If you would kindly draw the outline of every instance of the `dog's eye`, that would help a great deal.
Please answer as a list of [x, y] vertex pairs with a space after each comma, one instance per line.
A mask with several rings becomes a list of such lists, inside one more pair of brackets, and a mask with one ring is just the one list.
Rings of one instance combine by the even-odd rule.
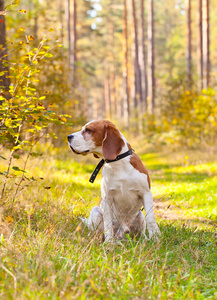
[[91, 129], [87, 128], [84, 130], [88, 133], [91, 133], [93, 131]]

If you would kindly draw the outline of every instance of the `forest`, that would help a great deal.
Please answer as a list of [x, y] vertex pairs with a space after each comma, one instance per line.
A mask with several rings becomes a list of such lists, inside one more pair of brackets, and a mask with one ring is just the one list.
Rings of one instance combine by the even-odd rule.
[[[217, 51], [215, 43], [217, 33], [215, 29], [217, 4], [213, 1], [155, 1], [154, 6], [152, 1], [107, 1], [55, 1], [52, 8], [46, 1], [17, 1], [5, 3], [1, 0], [2, 13], [1, 18], [6, 20], [7, 31], [3, 28], [5, 22], [1, 22], [1, 44], [5, 46], [1, 66], [3, 85], [7, 90], [18, 83], [17, 88], [23, 90], [24, 82], [20, 80], [24, 68], [34, 60], [34, 69], [36, 73], [28, 77], [29, 93], [39, 98], [46, 96], [42, 103], [47, 107], [49, 103], [56, 106], [58, 113], [71, 115], [73, 124], [78, 124], [87, 119], [108, 118], [117, 122], [120, 127], [145, 133], [151, 132], [158, 141], [162, 136], [165, 143], [175, 141], [191, 146], [196, 143], [213, 146], [216, 134], [216, 101], [215, 97], [216, 81], [216, 55]], [[7, 52], [9, 57], [10, 76], [7, 72]], [[19, 3], [18, 9], [15, 3]]]
[[[217, 211], [217, 45], [217, 0], [53, 0], [52, 4], [44, 0], [0, 0], [0, 219], [0, 299], [213, 299], [217, 298], [217, 245], [216, 241]], [[82, 226], [79, 217], [88, 216], [92, 207], [100, 201], [100, 174], [93, 185], [88, 180], [98, 161], [89, 157], [78, 157], [68, 149], [67, 136], [80, 129], [89, 120], [109, 119], [123, 132], [150, 172], [154, 197], [154, 208], [162, 234], [159, 240], [127, 239], [118, 245], [108, 246]]]

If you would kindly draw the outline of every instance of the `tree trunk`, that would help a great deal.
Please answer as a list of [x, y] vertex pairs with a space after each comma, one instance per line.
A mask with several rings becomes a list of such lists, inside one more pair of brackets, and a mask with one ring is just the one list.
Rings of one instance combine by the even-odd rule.
[[143, 111], [147, 112], [147, 74], [146, 59], [145, 40], [145, 27], [144, 8], [144, 0], [140, 0], [140, 4], [141, 14], [140, 18], [141, 24], [141, 35], [140, 33], [141, 39], [141, 46], [142, 50], [141, 57], [141, 64], [140, 62], [141, 69], [141, 73], [142, 91], [142, 97], [143, 107]]
[[67, 7], [66, 12], [67, 21], [68, 35], [68, 41], [69, 61], [69, 65], [72, 71], [71, 81], [75, 81], [76, 64], [77, 58], [76, 48], [77, 38], [77, 27], [76, 29], [77, 21], [77, 9], [76, 0], [73, 0], [73, 10], [72, 12], [71, 5], [71, 0], [65, 0], [67, 1], [66, 4]]
[[148, 0], [148, 93], [150, 101], [151, 107], [151, 113], [154, 114], [155, 108], [155, 88], [154, 65], [154, 17], [153, 0]]
[[77, 0], [74, 0], [73, 3], [73, 7], [74, 5], [73, 10], [73, 65], [74, 79], [75, 77], [76, 68], [77, 56]]
[[70, 0], [66, 0], [66, 15], [67, 25], [68, 41], [68, 47], [69, 63], [71, 67], [72, 61], [73, 63], [73, 58], [71, 42], [71, 16], [70, 12], [71, 8], [70, 4]]
[[110, 0], [110, 7], [109, 22], [108, 27], [109, 25], [108, 31], [109, 29], [109, 41], [110, 53], [109, 68], [110, 76], [109, 74], [110, 80], [110, 91], [111, 95], [112, 111], [112, 117], [117, 117], [117, 105], [116, 88], [115, 84], [116, 80], [115, 67], [115, 58], [114, 49], [115, 45], [114, 40], [114, 27], [113, 10], [112, 3], [113, 5], [113, 0]]
[[38, 15], [36, 11], [36, 15], [34, 17], [34, 37], [37, 42], [38, 39]]
[[58, 7], [59, 13], [59, 19], [61, 31], [60, 36], [61, 42], [63, 45], [64, 41], [64, 29], [63, 14], [63, 7], [62, 0], [58, 0], [58, 5], [59, 9]]
[[104, 84], [104, 93], [106, 112], [106, 118], [110, 119], [112, 118], [111, 101], [111, 100], [110, 83], [108, 78], [106, 78]]
[[186, 4], [187, 18], [187, 50], [186, 54], [187, 62], [187, 73], [188, 87], [190, 88], [192, 84], [192, 48], [191, 41], [192, 37], [191, 24], [191, 0], [186, 0]]
[[197, 64], [198, 82], [198, 91], [201, 91], [203, 88], [203, 42], [202, 25], [202, 0], [198, 0], [198, 37], [197, 50], [197, 54], [198, 60]]
[[99, 102], [97, 98], [97, 96], [98, 96], [96, 91], [93, 93], [95, 94], [93, 100], [93, 119], [96, 120], [98, 119]]
[[[8, 60], [8, 56], [6, 42], [6, 30], [5, 19], [4, 15], [0, 15], [0, 73], [3, 73], [4, 71], [4, 74], [0, 76], [0, 88], [4, 90], [3, 91], [7, 92], [9, 89], [10, 84], [9, 73]], [[4, 11], [4, 0], [0, 0], [0, 11]]]
[[126, 98], [126, 108], [125, 112], [126, 118], [127, 127], [129, 127], [129, 123], [130, 123], [129, 119], [130, 113], [130, 97], [129, 82], [129, 78], [128, 59], [128, 27], [127, 8], [127, 4], [126, 0], [124, 0], [124, 36], [125, 54], [125, 70], [124, 74], [125, 78]]
[[203, 88], [207, 89], [209, 87], [210, 83], [210, 53], [209, 48], [210, 44], [209, 39], [209, 0], [202, 0], [202, 20], [203, 40]]
[[142, 102], [142, 97], [141, 78], [141, 71], [139, 63], [139, 56], [138, 41], [138, 37], [137, 22], [136, 13], [135, 0], [132, 0], [132, 7], [133, 17], [134, 35], [134, 42], [135, 60], [134, 66], [135, 80], [135, 98], [134, 105], [136, 110], [138, 107], [138, 100], [140, 100], [140, 105]]
[[39, 10], [38, 12], [39, 5], [38, 0], [35, 0], [34, 2], [30, 0], [29, 3], [29, 9], [32, 13], [32, 19], [34, 23], [33, 24], [33, 35], [35, 40], [37, 41], [38, 39], [38, 24]]

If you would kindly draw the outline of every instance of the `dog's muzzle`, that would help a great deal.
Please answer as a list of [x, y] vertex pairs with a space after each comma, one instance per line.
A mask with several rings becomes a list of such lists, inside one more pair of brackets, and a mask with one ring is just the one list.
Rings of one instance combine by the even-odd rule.
[[84, 152], [79, 152], [75, 150], [74, 149], [69, 143], [69, 146], [74, 153], [78, 155], [87, 155], [89, 151], [90, 150], [82, 151]]
[[67, 137], [69, 146], [74, 153], [78, 155], [87, 155], [89, 151], [90, 150], [86, 150], [81, 152], [76, 151], [71, 145], [72, 139], [73, 141], [74, 136], [72, 134]]

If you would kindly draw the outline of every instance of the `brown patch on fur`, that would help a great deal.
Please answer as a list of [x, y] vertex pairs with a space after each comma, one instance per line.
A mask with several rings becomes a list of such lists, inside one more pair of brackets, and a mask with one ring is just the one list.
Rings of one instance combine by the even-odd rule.
[[94, 142], [96, 147], [101, 146], [102, 146], [103, 154], [106, 159], [111, 159], [109, 160], [115, 159], [118, 154], [119, 154], [121, 150], [124, 145], [124, 142], [119, 131], [113, 123], [107, 120], [100, 120], [98, 121], [94, 121], [86, 125], [83, 131], [82, 132], [82, 136], [83, 134], [85, 140], [87, 140], [91, 138]]
[[82, 136], [83, 134], [85, 140], [87, 140], [90, 138], [93, 140], [96, 146], [102, 146], [102, 143], [105, 136], [105, 126], [109, 124], [109, 123], [113, 125], [114, 126], [110, 121], [104, 120], [100, 120], [98, 121], [94, 121], [89, 124], [86, 125], [82, 133]]
[[107, 124], [105, 130], [105, 136], [102, 145], [102, 149], [103, 155], [106, 159], [110, 160], [114, 160], [118, 155], [121, 151], [125, 144], [118, 129], [116, 128], [114, 124]]
[[82, 135], [83, 135], [85, 140], [88, 140], [91, 136], [91, 138], [95, 143], [96, 146], [102, 146], [102, 143], [105, 136], [105, 128], [107, 125], [111, 125], [115, 126], [113, 123], [107, 120], [96, 120], [98, 121], [94, 121], [89, 124], [85, 125], [85, 127], [83, 131], [82, 130]]
[[148, 171], [144, 165], [143, 164], [140, 158], [137, 154], [133, 153], [130, 158], [130, 162], [133, 167], [141, 173], [143, 173], [147, 175], [148, 185], [149, 183], [149, 188], [151, 188], [150, 179]]

